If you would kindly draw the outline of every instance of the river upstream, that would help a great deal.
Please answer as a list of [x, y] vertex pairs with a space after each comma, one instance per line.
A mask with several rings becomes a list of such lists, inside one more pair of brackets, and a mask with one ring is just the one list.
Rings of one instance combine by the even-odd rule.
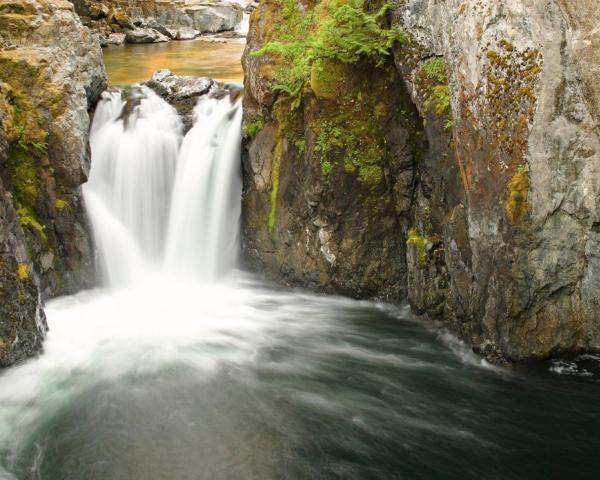
[[[196, 126], [182, 139], [177, 112], [150, 91], [142, 90], [146, 98], [124, 126], [119, 94], [104, 95], [92, 133], [92, 172], [84, 190], [107, 287], [48, 302], [47, 313], [50, 330], [43, 355], [0, 375], [0, 478], [57, 480], [262, 479], [528, 479], [597, 478], [600, 467], [600, 386], [592, 368], [599, 359], [588, 357], [525, 368], [500, 368], [485, 363], [450, 334], [416, 321], [406, 307], [311, 294], [267, 284], [236, 268], [239, 239], [241, 105], [226, 98], [204, 99], [196, 108]], [[239, 80], [239, 44], [209, 44], [199, 41], [107, 49], [106, 60], [113, 86], [147, 79], [156, 68], [171, 68], [175, 73], [209, 75], [225, 80]]]

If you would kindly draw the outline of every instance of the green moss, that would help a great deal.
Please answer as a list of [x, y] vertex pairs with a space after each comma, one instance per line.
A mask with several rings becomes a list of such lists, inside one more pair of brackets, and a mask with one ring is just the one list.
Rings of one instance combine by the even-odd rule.
[[250, 138], [255, 138], [258, 133], [264, 128], [264, 121], [262, 118], [258, 118], [248, 123], [246, 127], [247, 132]]
[[29, 270], [28, 265], [23, 263], [19, 263], [17, 267], [17, 274], [19, 278], [21, 281], [25, 281], [29, 279]]
[[55, 204], [55, 208], [61, 210], [62, 210], [68, 207], [70, 205], [64, 200], [60, 199], [56, 199]]
[[340, 127], [328, 121], [321, 121], [323, 122], [318, 122], [313, 125], [317, 129], [318, 133], [317, 139], [315, 145], [315, 150], [319, 155], [322, 171], [324, 175], [328, 175], [331, 171], [333, 167], [329, 159], [332, 150], [336, 148], [344, 148], [343, 132]]
[[444, 58], [440, 57], [436, 57], [427, 61], [422, 67], [422, 71], [426, 77], [430, 80], [440, 84], [444, 84], [448, 82], [447, 73], [447, 68], [446, 63]]
[[272, 188], [270, 196], [270, 210], [267, 225], [269, 234], [272, 235], [275, 226], [276, 220], [279, 186], [281, 165], [283, 153], [283, 149], [282, 140], [280, 139], [277, 144], [275, 149], [274, 160], [271, 176]]
[[19, 217], [21, 225], [25, 228], [29, 228], [38, 233], [40, 237], [43, 241], [47, 243], [48, 241], [43, 225], [39, 223], [32, 211], [28, 208], [17, 203], [17, 213]]
[[429, 242], [427, 238], [421, 235], [415, 228], [409, 230], [408, 234], [407, 245], [414, 245], [417, 249], [419, 260], [420, 266], [425, 266], [427, 262], [428, 258], [428, 254], [426, 248]]
[[340, 94], [340, 85], [344, 82], [345, 72], [345, 67], [343, 64], [326, 60], [315, 61], [311, 69], [310, 82], [310, 86], [313, 92], [319, 97], [331, 99], [335, 99]]
[[361, 165], [359, 168], [359, 179], [370, 187], [374, 187], [380, 184], [383, 178], [383, 170], [381, 166], [377, 165]]
[[[380, 100], [381, 96], [388, 94], [381, 89], [381, 84], [374, 83], [372, 90], [364, 94], [359, 90], [354, 97], [346, 97], [339, 99], [335, 107], [322, 112], [320, 116], [312, 120], [310, 127], [316, 134], [315, 150], [322, 168], [323, 174], [327, 175], [335, 167], [335, 159], [340, 158], [345, 173], [350, 174], [358, 173], [358, 180], [371, 188], [378, 186], [383, 178], [383, 163], [387, 155], [387, 149], [383, 130], [387, 121], [396, 112]], [[373, 122], [373, 116], [374, 112], [382, 118], [383, 122]]]
[[508, 190], [508, 197], [506, 207], [506, 214], [513, 224], [521, 223], [527, 214], [528, 210], [529, 173], [529, 168], [527, 164], [522, 164], [517, 167], [516, 171], [509, 181], [507, 186]]
[[329, 75], [323, 68], [324, 62], [332, 63], [352, 64], [366, 57], [379, 65], [383, 64], [395, 43], [403, 38], [399, 30], [387, 28], [385, 24], [385, 16], [392, 5], [387, 3], [371, 12], [366, 0], [327, 0], [315, 6], [309, 5], [300, 9], [295, 0], [279, 0], [282, 10], [277, 33], [278, 41], [270, 42], [259, 50], [250, 54], [254, 56], [273, 55], [281, 60], [281, 64], [273, 73], [273, 89], [293, 97], [299, 96], [305, 86], [311, 79], [311, 72], [316, 85], [321, 84], [327, 95], [331, 94], [329, 89], [331, 77], [318, 79], [321, 74]]
[[7, 167], [11, 177], [14, 194], [18, 202], [30, 208], [34, 208], [38, 198], [38, 177], [35, 157], [28, 150], [24, 149], [18, 144], [11, 146]]
[[[404, 105], [400, 91], [392, 86], [399, 81], [397, 70], [390, 55], [391, 48], [401, 36], [400, 32], [387, 28], [385, 14], [389, 7], [386, 1], [330, 0], [300, 3], [296, 1], [279, 0], [279, 6], [268, 9], [269, 22], [274, 27], [267, 27], [265, 34], [268, 43], [252, 56], [271, 54], [274, 67], [263, 75], [272, 79], [274, 89], [280, 92], [270, 115], [265, 121], [276, 128], [278, 142], [285, 139], [291, 155], [299, 153], [305, 161], [319, 167], [322, 174], [327, 176], [334, 172], [353, 176], [368, 189], [360, 189], [362, 201], [371, 199], [376, 203], [379, 197], [375, 189], [383, 183], [386, 162], [391, 160], [387, 137], [391, 123], [412, 125], [412, 118], [401, 119], [399, 104]], [[273, 181], [271, 208], [268, 224], [271, 232], [275, 226], [277, 190]], [[282, 159], [274, 159], [273, 176], [278, 165]]]
[[450, 90], [448, 85], [447, 66], [445, 60], [441, 57], [437, 57], [426, 61], [417, 73], [417, 81], [418, 87], [424, 99], [424, 108], [428, 110], [432, 110], [437, 117], [444, 119], [444, 128], [448, 130], [453, 126], [451, 110], [451, 99]]

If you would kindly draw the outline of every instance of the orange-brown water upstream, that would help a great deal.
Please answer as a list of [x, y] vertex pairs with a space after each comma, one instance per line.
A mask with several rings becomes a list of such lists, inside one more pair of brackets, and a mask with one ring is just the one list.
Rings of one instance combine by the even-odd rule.
[[225, 82], [243, 82], [243, 72], [241, 64], [241, 58], [245, 45], [245, 39], [232, 39], [224, 43], [212, 42], [200, 39], [186, 41], [172, 41], [168, 43], [110, 46], [103, 50], [105, 63], [111, 86], [124, 85], [129, 85], [149, 80], [154, 72], [160, 69], [169, 68], [174, 74], [183, 75], [204, 76]]

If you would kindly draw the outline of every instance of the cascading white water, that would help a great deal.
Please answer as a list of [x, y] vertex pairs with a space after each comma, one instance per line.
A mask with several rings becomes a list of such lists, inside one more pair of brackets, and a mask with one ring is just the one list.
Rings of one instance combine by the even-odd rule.
[[244, 12], [242, 19], [236, 30], [239, 34], [243, 35], [247, 35], [249, 31], [250, 15], [249, 13]]
[[168, 271], [179, 275], [212, 279], [230, 268], [235, 261], [237, 253], [238, 223], [240, 212], [241, 180], [239, 170], [241, 128], [241, 108], [230, 103], [228, 99], [205, 98], [200, 101], [195, 110], [195, 125], [184, 139], [179, 158], [169, 225], [166, 248], [165, 265]]
[[241, 187], [239, 164], [241, 129], [241, 106], [232, 102], [229, 95], [203, 98], [194, 111], [194, 126], [182, 140], [182, 125], [176, 110], [145, 86], [130, 93], [126, 101], [122, 101], [120, 92], [106, 92], [98, 108], [91, 132], [91, 143], [93, 163], [89, 181], [84, 187], [84, 194], [97, 245], [103, 272], [108, 283], [113, 286], [134, 283], [153, 271], [206, 280], [212, 280], [229, 269], [236, 259]]

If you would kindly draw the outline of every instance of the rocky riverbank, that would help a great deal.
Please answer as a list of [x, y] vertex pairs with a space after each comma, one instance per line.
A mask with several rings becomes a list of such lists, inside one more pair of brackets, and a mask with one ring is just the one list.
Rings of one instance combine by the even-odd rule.
[[253, 2], [204, 1], [198, 0], [179, 0], [175, 2], [160, 0], [138, 0], [131, 2], [125, 2], [118, 0], [91, 1], [87, 0], [75, 0], [74, 5], [84, 24], [97, 34], [102, 46], [126, 43], [156, 43], [174, 40], [189, 40], [203, 34], [234, 31], [240, 27], [245, 11], [250, 12], [254, 7]]
[[[590, 0], [544, 2], [503, 0], [481, 2], [405, 0], [365, 15], [353, 7], [324, 1], [313, 4], [286, 0], [284, 9], [274, 2], [263, 1], [252, 17], [244, 64], [246, 75], [244, 180], [244, 255], [247, 263], [272, 278], [321, 290], [399, 301], [407, 297], [416, 313], [442, 322], [490, 359], [518, 361], [600, 349], [600, 325], [595, 310], [600, 301], [598, 216], [600, 211], [600, 132], [599, 128], [600, 92], [592, 79], [600, 64], [600, 39], [594, 27], [600, 20], [598, 10]], [[356, 54], [347, 38], [356, 33], [358, 46], [373, 42]], [[342, 45], [327, 33], [340, 32], [351, 24]]]

